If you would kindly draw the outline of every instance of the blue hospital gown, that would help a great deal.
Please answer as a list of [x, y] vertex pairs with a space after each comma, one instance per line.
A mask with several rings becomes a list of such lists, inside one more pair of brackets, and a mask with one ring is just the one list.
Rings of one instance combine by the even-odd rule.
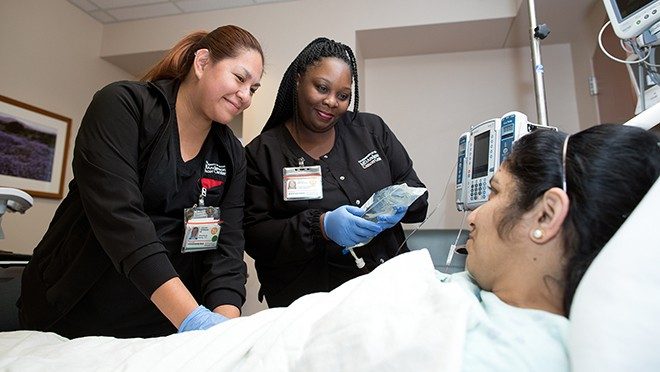
[[506, 304], [491, 292], [480, 289], [469, 277], [466, 272], [451, 275], [435, 272], [441, 282], [457, 283], [476, 298], [480, 306], [474, 306], [468, 317], [462, 370], [467, 372], [486, 371], [570, 371], [567, 347], [568, 318], [540, 310], [519, 308]]

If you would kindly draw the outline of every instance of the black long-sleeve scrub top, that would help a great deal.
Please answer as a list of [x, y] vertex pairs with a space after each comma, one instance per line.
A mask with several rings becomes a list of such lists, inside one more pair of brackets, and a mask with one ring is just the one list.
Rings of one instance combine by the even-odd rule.
[[[286, 306], [305, 294], [332, 290], [348, 280], [373, 270], [376, 266], [394, 256], [405, 237], [400, 224], [382, 232], [369, 243], [355, 250], [356, 254], [364, 259], [366, 267], [358, 269], [352, 256], [342, 254], [342, 247], [331, 241], [323, 238], [319, 224], [319, 215], [343, 205], [361, 206], [375, 192], [387, 186], [403, 183], [417, 187], [424, 187], [413, 169], [413, 163], [402, 145], [379, 116], [360, 112], [352, 122], [353, 112], [346, 112], [335, 125], [336, 137], [332, 150], [318, 160], [313, 159], [300, 148], [283, 124], [265, 131], [246, 146], [247, 166], [245, 225], [246, 251], [253, 258], [261, 285], [260, 296], [264, 295], [270, 307]], [[304, 158], [304, 165], [320, 165], [322, 172], [323, 198], [319, 200], [283, 201], [283, 167], [298, 167], [300, 158]], [[408, 208], [402, 222], [420, 222], [425, 218], [428, 206], [426, 193]], [[404, 245], [399, 253], [409, 251]]]
[[[21, 322], [25, 328], [56, 332], [68, 337], [99, 335], [122, 337], [149, 337], [174, 333], [176, 329], [149, 299], [152, 293], [167, 280], [178, 276], [197, 300], [211, 309], [223, 304], [230, 304], [240, 308], [245, 298], [246, 267], [243, 261], [244, 240], [242, 231], [246, 166], [243, 146], [227, 126], [215, 122], [198, 156], [186, 163], [181, 159], [175, 110], [178, 82], [164, 80], [152, 83], [115, 82], [96, 93], [84, 117], [76, 140], [73, 163], [74, 178], [69, 185], [69, 192], [57, 210], [46, 234], [35, 249], [33, 256], [23, 273], [21, 297], [19, 301]], [[181, 254], [184, 231], [184, 210], [198, 202], [202, 177], [214, 180], [205, 200], [205, 205], [219, 207], [223, 222], [216, 250]]]

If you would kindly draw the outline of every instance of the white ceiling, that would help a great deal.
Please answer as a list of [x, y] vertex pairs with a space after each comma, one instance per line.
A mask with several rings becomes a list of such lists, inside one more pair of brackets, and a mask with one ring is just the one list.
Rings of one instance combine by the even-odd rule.
[[[364, 59], [451, 52], [520, 47], [529, 46], [529, 26], [528, 1], [522, 0], [516, 17], [464, 22], [413, 26], [383, 29], [356, 30], [356, 37], [360, 56]], [[106, 24], [139, 19], [155, 18], [179, 14], [209, 11], [279, 2], [296, 1], [301, 0], [67, 0], [102, 23]], [[542, 44], [553, 44], [570, 43], [579, 35], [580, 25], [596, 7], [602, 7], [602, 0], [535, 0], [537, 23], [547, 23], [552, 31], [549, 37]], [[164, 50], [107, 56], [103, 58], [136, 76], [140, 76], [150, 66], [162, 56]]]
[[265, 3], [285, 2], [294, 0], [66, 0], [68, 1], [103, 24], [115, 23], [125, 21], [160, 17], [188, 13], [192, 13], [257, 5]]
[[[356, 32], [362, 58], [378, 58], [424, 54], [457, 52], [479, 50], [522, 47], [530, 46], [530, 25], [528, 1], [522, 1], [515, 18], [504, 18], [474, 21], [382, 29], [362, 30]], [[603, 7], [602, 0], [535, 0], [537, 24], [547, 24], [551, 30], [550, 34], [541, 44], [563, 44], [573, 42], [579, 35], [581, 24], [597, 6]]]

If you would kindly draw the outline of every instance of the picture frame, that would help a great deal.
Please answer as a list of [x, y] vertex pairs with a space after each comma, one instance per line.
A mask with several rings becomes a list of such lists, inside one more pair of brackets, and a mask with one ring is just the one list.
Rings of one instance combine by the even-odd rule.
[[20, 189], [35, 197], [58, 199], [63, 197], [70, 131], [72, 122], [70, 118], [51, 112], [5, 96], [0, 95], [0, 145], [0, 187], [7, 187]]

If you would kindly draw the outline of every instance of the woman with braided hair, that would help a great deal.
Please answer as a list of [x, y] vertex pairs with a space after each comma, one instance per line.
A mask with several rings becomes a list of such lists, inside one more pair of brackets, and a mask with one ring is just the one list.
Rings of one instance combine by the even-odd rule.
[[[376, 115], [358, 112], [359, 97], [357, 67], [351, 47], [326, 38], [317, 38], [304, 48], [287, 69], [282, 79], [272, 113], [260, 135], [246, 146], [247, 166], [245, 226], [246, 251], [253, 257], [261, 285], [259, 299], [266, 298], [269, 307], [286, 306], [305, 294], [331, 290], [350, 279], [369, 272], [381, 263], [408, 249], [403, 245], [404, 235], [400, 222], [420, 222], [425, 218], [428, 204], [426, 193], [409, 207], [399, 206], [394, 214], [382, 217], [375, 223], [362, 218], [364, 212], [360, 207], [375, 192], [387, 186], [405, 183], [409, 186], [424, 187], [414, 171], [412, 162], [405, 149], [381, 118]], [[362, 245], [354, 250], [366, 262], [360, 269], [344, 248]], [[289, 180], [295, 180], [295, 188], [289, 187]], [[352, 99], [353, 111], [347, 111]]]

